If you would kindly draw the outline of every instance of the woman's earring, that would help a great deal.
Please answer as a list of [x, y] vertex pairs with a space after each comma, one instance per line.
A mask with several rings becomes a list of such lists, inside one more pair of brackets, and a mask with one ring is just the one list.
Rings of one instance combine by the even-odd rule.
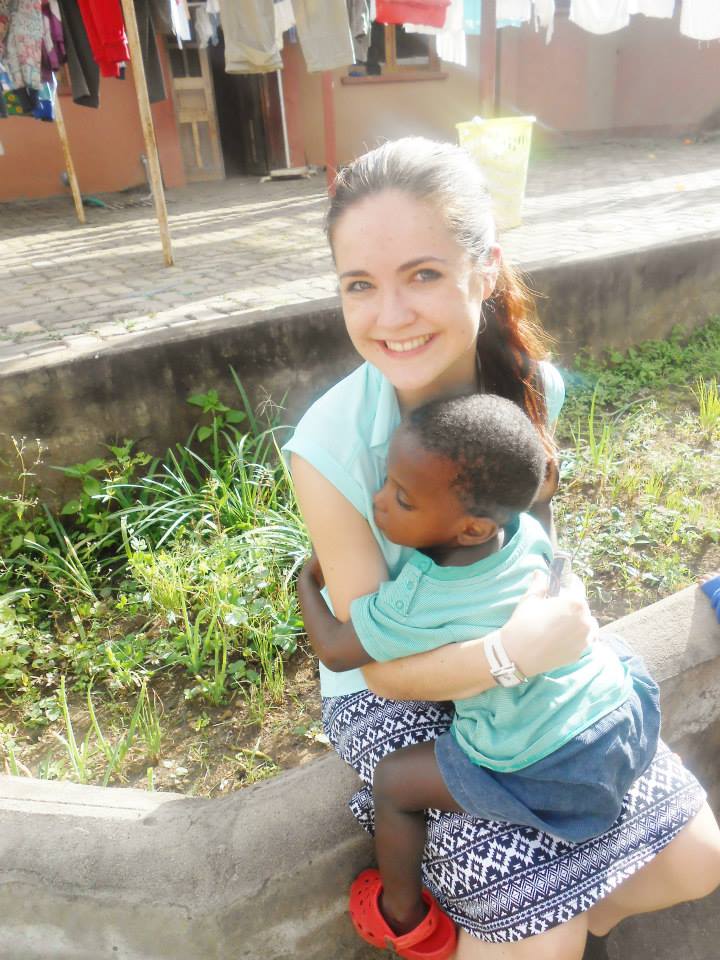
[[481, 308], [480, 317], [480, 321], [477, 335], [479, 336], [483, 334], [487, 328], [487, 319], [485, 315], [482, 306]]

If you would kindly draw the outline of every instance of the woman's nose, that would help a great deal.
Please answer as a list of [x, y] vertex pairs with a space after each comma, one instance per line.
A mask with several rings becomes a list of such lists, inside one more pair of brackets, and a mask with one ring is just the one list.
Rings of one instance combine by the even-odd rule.
[[402, 290], [394, 287], [382, 290], [377, 319], [377, 325], [384, 330], [391, 330], [400, 328], [412, 322], [413, 318], [413, 313]]

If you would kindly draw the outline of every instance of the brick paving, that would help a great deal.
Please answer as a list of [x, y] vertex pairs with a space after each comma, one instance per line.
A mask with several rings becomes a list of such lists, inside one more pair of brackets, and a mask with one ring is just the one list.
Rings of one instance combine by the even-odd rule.
[[[149, 334], [202, 324], [219, 319], [325, 298], [336, 294], [336, 284], [322, 230], [325, 195], [324, 174], [308, 180], [262, 183], [255, 178], [238, 178], [167, 193], [176, 267], [164, 268], [152, 206], [86, 210], [88, 225], [78, 226], [70, 200], [63, 198], [0, 205], [0, 243], [4, 280], [0, 297], [0, 373], [135, 341]], [[527, 269], [545, 263], [598, 257], [704, 236], [720, 236], [720, 143], [642, 140], [547, 149], [531, 162], [523, 225], [501, 238], [510, 258]], [[122, 194], [103, 198], [110, 203], [122, 201]]]

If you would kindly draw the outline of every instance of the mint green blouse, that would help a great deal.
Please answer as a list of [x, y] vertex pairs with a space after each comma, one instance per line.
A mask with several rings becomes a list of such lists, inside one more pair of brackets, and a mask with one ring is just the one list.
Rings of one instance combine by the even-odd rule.
[[[299, 422], [292, 437], [283, 447], [284, 453], [294, 452], [311, 464], [337, 488], [368, 522], [384, 556], [391, 580], [395, 577], [414, 551], [390, 542], [374, 524], [372, 497], [385, 481], [389, 440], [402, 419], [394, 388], [377, 368], [365, 362], [314, 402]], [[368, 688], [360, 670], [333, 673], [320, 664], [321, 694], [328, 697], [347, 694]], [[549, 363], [541, 362], [549, 422], [557, 420], [564, 399], [564, 384], [558, 371]]]

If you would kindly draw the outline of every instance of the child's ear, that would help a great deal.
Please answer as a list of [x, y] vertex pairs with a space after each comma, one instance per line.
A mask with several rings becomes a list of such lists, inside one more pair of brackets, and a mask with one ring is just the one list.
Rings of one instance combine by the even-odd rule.
[[463, 546], [478, 546], [490, 540], [498, 534], [498, 524], [493, 520], [487, 517], [482, 517], [466, 516], [464, 524], [457, 536], [458, 545]]

